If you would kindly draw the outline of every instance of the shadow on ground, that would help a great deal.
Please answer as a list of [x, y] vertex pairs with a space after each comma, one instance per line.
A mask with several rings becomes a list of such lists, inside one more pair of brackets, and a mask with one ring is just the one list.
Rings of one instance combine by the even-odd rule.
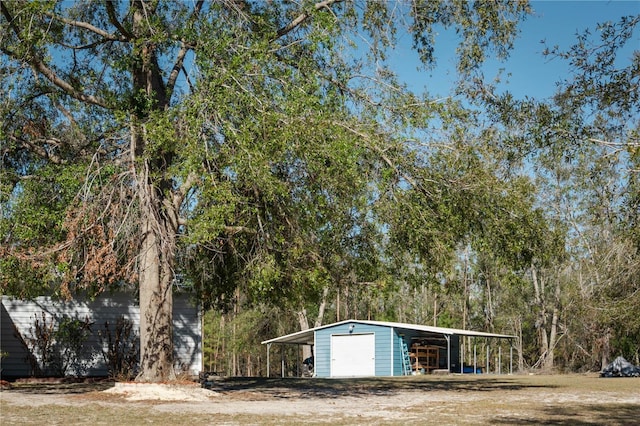
[[19, 382], [11, 384], [11, 387], [1, 390], [4, 392], [14, 392], [34, 394], [58, 394], [62, 395], [75, 394], [80, 394], [97, 391], [102, 391], [114, 386], [114, 381], [109, 380], [91, 381], [77, 381], [55, 382], [41, 382], [34, 380], [29, 382]]
[[569, 425], [574, 426], [591, 425], [638, 425], [640, 421], [640, 406], [632, 404], [575, 404], [571, 406], [550, 406], [540, 410], [531, 416], [523, 417], [512, 416], [508, 417], [494, 418], [491, 424], [526, 425]]
[[286, 378], [222, 378], [213, 382], [210, 390], [232, 393], [236, 391], [258, 391], [263, 394], [281, 398], [298, 398], [303, 397], [326, 398], [333, 398], [340, 395], [355, 397], [365, 397], [379, 395], [392, 395], [399, 392], [412, 391], [458, 391], [462, 392], [471, 391], [477, 392], [512, 391], [535, 388], [554, 388], [554, 385], [544, 385], [524, 384], [515, 380], [492, 378], [460, 378], [424, 376], [415, 376], [411, 377], [387, 378], [312, 379]]
[[[209, 383], [208, 389], [214, 391], [231, 395], [246, 392], [258, 392], [266, 397], [282, 399], [295, 398], [332, 398], [339, 396], [362, 397], [392, 395], [400, 392], [413, 391], [432, 392], [437, 391], [476, 392], [514, 391], [538, 388], [551, 390], [557, 386], [550, 384], [538, 384], [524, 383], [516, 379], [500, 378], [493, 376], [482, 377], [422, 376], [382, 378], [356, 378], [334, 379], [310, 378], [277, 378], [221, 377]], [[91, 381], [71, 381], [51, 383], [36, 380], [32, 382], [16, 383], [4, 391], [43, 394], [79, 394], [96, 391], [102, 391], [114, 386], [114, 382], [109, 380]]]

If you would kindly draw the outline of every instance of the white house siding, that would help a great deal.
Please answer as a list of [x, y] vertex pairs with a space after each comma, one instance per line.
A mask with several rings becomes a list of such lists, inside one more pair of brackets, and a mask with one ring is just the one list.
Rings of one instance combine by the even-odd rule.
[[[91, 334], [86, 344], [92, 356], [84, 361], [81, 371], [71, 370], [66, 373], [71, 376], [105, 376], [109, 373], [102, 354], [103, 348], [98, 332], [105, 330], [105, 323], [109, 322], [111, 330], [121, 316], [132, 322], [139, 336], [139, 322], [140, 312], [133, 295], [125, 293], [116, 293], [102, 296], [94, 300], [76, 300], [66, 301], [56, 300], [49, 297], [39, 297], [34, 300], [19, 300], [4, 296], [0, 297], [2, 304], [0, 330], [0, 347], [3, 353], [9, 353], [2, 359], [1, 372], [2, 376], [7, 378], [26, 377], [32, 375], [27, 352], [23, 341], [30, 338], [36, 317], [41, 320], [43, 311], [48, 321], [59, 319], [66, 316], [83, 320], [87, 317], [91, 325]], [[174, 295], [174, 346], [177, 371], [197, 375], [201, 368], [202, 361], [201, 326], [200, 314], [198, 308], [192, 304], [187, 296]]]

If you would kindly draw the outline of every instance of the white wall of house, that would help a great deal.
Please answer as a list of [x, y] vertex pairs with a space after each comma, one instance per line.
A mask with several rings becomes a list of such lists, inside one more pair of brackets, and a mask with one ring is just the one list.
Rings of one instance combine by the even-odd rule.
[[[86, 357], [78, 368], [70, 368], [66, 375], [75, 376], [105, 376], [109, 373], [102, 353], [106, 347], [97, 332], [105, 330], [105, 324], [109, 323], [111, 330], [121, 316], [134, 323], [134, 329], [139, 337], [139, 309], [132, 294], [123, 292], [100, 296], [94, 300], [79, 300], [62, 301], [48, 297], [39, 297], [33, 300], [20, 300], [1, 295], [0, 340], [0, 348], [4, 354], [0, 365], [2, 377], [8, 378], [27, 377], [33, 375], [24, 341], [32, 337], [36, 318], [41, 320], [44, 312], [47, 322], [59, 321], [64, 315], [91, 323], [91, 334], [85, 345], [90, 356]], [[200, 372], [202, 363], [202, 333], [200, 313], [198, 307], [191, 303], [188, 297], [183, 295], [174, 295], [174, 346], [176, 365], [176, 371], [196, 375]]]

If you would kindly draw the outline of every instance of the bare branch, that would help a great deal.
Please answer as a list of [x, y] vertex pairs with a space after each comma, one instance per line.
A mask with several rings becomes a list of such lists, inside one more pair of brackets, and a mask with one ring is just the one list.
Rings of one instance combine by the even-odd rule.
[[110, 22], [112, 23], [123, 36], [125, 40], [133, 37], [131, 33], [123, 27], [121, 23], [118, 21], [115, 9], [112, 0], [107, 0], [105, 3]]
[[224, 229], [226, 233], [230, 235], [234, 235], [240, 233], [250, 234], [252, 235], [257, 234], [257, 231], [254, 229], [242, 226], [225, 226]]
[[609, 141], [604, 140], [595, 138], [589, 138], [588, 140], [591, 142], [604, 146], [609, 147], [619, 148], [630, 147], [636, 148], [640, 147], [640, 143], [636, 142], [621, 142], [621, 143]]
[[104, 44], [109, 43], [112, 41], [110, 40], [103, 39], [95, 42], [84, 45], [76, 45], [78, 46], [71, 45], [64, 43], [58, 43], [62, 46], [69, 49], [78, 50], [83, 50], [92, 49], [98, 46]]
[[[181, 70], [184, 70], [183, 63], [184, 65], [184, 59], [187, 53], [190, 49], [185, 41], [183, 39], [180, 51], [179, 51], [168, 79], [166, 86], [168, 92], [172, 93], [178, 76]], [[204, 2], [203, 0], [199, 0], [196, 4], [190, 18], [190, 21], [194, 20], [199, 14], [203, 6]]]
[[[296, 28], [309, 19], [311, 15], [309, 13], [303, 12], [293, 20], [283, 27], [278, 30], [275, 39], [277, 39], [287, 34]], [[314, 12], [324, 8], [328, 8], [335, 3], [342, 1], [343, 0], [326, 0], [319, 2], [314, 5]]]
[[184, 58], [189, 50], [184, 42], [183, 42], [180, 50], [177, 55], [176, 60], [173, 67], [166, 84], [167, 92], [172, 93], [178, 76], [183, 67]]
[[74, 98], [83, 102], [106, 108], [108, 107], [106, 101], [98, 97], [92, 95], [88, 95], [76, 89], [69, 83], [57, 76], [58, 75], [39, 59], [33, 56], [29, 61], [35, 69], [52, 83]]
[[63, 23], [73, 27], [82, 28], [94, 33], [107, 40], [112, 41], [127, 41], [127, 38], [123, 37], [118, 37], [117, 35], [111, 34], [104, 30], [88, 23], [89, 22], [71, 20], [47, 11], [46, 15]]

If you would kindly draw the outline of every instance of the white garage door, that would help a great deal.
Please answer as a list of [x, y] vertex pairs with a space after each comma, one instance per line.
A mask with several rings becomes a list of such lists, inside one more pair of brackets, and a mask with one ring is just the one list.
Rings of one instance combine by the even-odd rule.
[[352, 377], [375, 376], [375, 336], [372, 332], [371, 334], [331, 335], [331, 377]]

